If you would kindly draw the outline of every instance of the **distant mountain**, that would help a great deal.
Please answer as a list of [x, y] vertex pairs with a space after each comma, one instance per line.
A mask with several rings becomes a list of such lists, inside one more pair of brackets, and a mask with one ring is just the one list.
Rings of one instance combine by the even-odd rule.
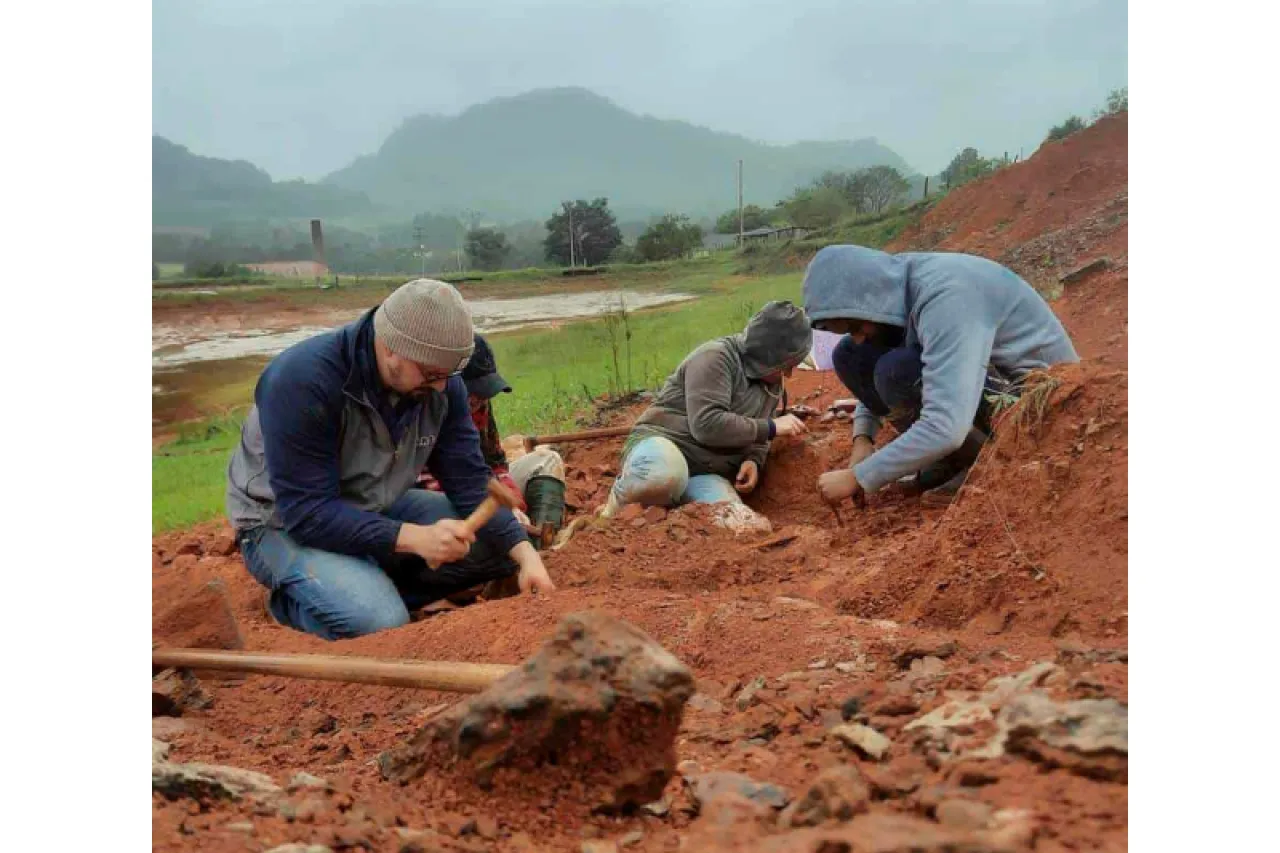
[[365, 193], [377, 206], [404, 212], [470, 209], [501, 218], [545, 218], [563, 200], [606, 196], [619, 218], [672, 212], [711, 217], [737, 204], [737, 160], [744, 160], [744, 201], [769, 206], [825, 170], [890, 165], [909, 175], [912, 171], [899, 155], [870, 138], [840, 142], [805, 142], [783, 146], [768, 145], [683, 122], [635, 115], [584, 89], [568, 88], [536, 91], [479, 104], [454, 117], [424, 115], [407, 119], [377, 151], [322, 179], [326, 185]]
[[230, 220], [327, 217], [355, 214], [371, 210], [371, 205], [366, 194], [337, 187], [300, 181], [274, 182], [266, 172], [244, 160], [233, 161], [201, 156], [160, 136], [153, 136], [153, 225], [204, 227]]

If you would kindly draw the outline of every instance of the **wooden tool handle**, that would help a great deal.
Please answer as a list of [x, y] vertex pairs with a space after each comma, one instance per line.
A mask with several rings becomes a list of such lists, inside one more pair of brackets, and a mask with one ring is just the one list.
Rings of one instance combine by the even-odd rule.
[[530, 451], [539, 444], [548, 444], [580, 441], [629, 435], [632, 425], [620, 426], [588, 430], [543, 436], [529, 436], [525, 438], [526, 451]]
[[499, 507], [499, 503], [493, 496], [487, 496], [473, 513], [464, 519], [463, 523], [473, 535], [491, 519]]
[[495, 479], [488, 482], [488, 494], [476, 509], [462, 522], [473, 535], [490, 520], [500, 506], [515, 507], [519, 505], [519, 497]]
[[341, 656], [246, 652], [198, 649], [155, 649], [153, 653], [153, 666], [274, 675], [306, 679], [470, 693], [480, 692], [515, 668], [509, 665], [432, 661], [395, 660]]

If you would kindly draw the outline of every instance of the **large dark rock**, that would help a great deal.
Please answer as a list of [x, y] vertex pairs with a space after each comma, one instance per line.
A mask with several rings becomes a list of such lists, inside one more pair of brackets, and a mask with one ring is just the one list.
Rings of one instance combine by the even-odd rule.
[[659, 798], [675, 767], [674, 739], [681, 724], [684, 706], [694, 691], [693, 675], [684, 665], [641, 630], [604, 614], [592, 612], [568, 615], [540, 652], [486, 690], [433, 719], [403, 745], [379, 756], [380, 771], [386, 779], [408, 783], [429, 771], [453, 771], [486, 789], [527, 790], [531, 780], [560, 798], [581, 798], [588, 807], [612, 809], [643, 805]]

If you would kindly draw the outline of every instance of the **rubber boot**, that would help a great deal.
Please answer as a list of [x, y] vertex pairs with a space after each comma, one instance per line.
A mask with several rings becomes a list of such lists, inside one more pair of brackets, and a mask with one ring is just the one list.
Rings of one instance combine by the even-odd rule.
[[530, 478], [525, 488], [525, 498], [531, 523], [541, 531], [541, 544], [547, 548], [563, 525], [565, 516], [565, 482], [551, 476], [539, 475]]

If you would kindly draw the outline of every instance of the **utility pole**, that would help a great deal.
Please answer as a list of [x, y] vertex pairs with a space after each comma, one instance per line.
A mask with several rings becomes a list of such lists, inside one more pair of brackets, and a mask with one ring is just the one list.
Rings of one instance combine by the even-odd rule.
[[738, 182], [739, 224], [738, 245], [740, 249], [743, 244], [744, 222], [743, 191], [743, 159], [738, 160]]
[[421, 224], [414, 227], [414, 240], [417, 247], [417, 252], [421, 260], [421, 270], [420, 277], [425, 278], [425, 263], [426, 259], [425, 242], [425, 229]]
[[566, 207], [568, 214], [568, 229], [569, 243], [571, 258], [571, 268], [576, 267], [576, 263], [574, 247], [574, 233], [572, 211], [572, 205], [566, 203]]

